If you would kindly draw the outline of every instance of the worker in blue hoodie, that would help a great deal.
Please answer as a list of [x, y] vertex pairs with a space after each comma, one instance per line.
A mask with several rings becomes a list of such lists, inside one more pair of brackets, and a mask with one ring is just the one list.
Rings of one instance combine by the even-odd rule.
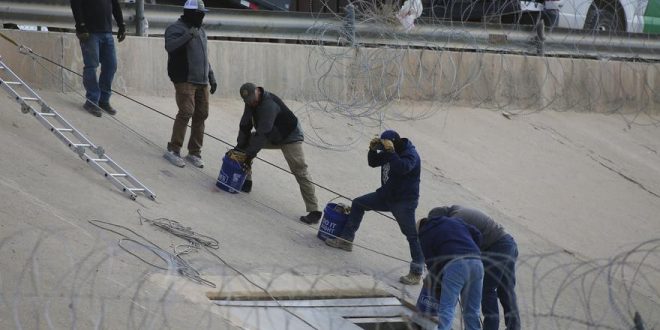
[[517, 244], [513, 237], [504, 230], [503, 226], [481, 211], [457, 205], [433, 208], [429, 213], [428, 217], [436, 217], [445, 216], [458, 218], [478, 229], [482, 236], [482, 240], [479, 246], [482, 254], [482, 261], [484, 268], [484, 276], [481, 305], [484, 318], [483, 325], [483, 330], [495, 330], [500, 329], [498, 299], [502, 306], [506, 326], [507, 330], [521, 330], [520, 318], [515, 290], [515, 265], [518, 255]]
[[407, 286], [420, 283], [424, 267], [424, 256], [421, 249], [415, 225], [415, 211], [418, 204], [421, 167], [421, 160], [412, 142], [406, 138], [401, 138], [395, 130], [385, 130], [379, 138], [374, 138], [370, 143], [368, 154], [368, 166], [381, 168], [381, 187], [374, 192], [364, 195], [353, 200], [350, 214], [341, 234], [336, 238], [328, 239], [324, 242], [329, 246], [348, 251], [352, 251], [352, 244], [365, 212], [371, 210], [392, 212], [402, 232], [408, 241], [412, 260], [408, 274], [400, 277], [399, 281]]
[[479, 247], [482, 237], [478, 229], [458, 218], [445, 216], [437, 216], [421, 219], [418, 223], [419, 238], [431, 279], [431, 286], [436, 289], [440, 284], [441, 292], [438, 301], [438, 330], [451, 330], [456, 306], [460, 296], [465, 329], [470, 330], [481, 329], [480, 318], [480, 309], [482, 294], [482, 285], [484, 274], [484, 270], [480, 255]]

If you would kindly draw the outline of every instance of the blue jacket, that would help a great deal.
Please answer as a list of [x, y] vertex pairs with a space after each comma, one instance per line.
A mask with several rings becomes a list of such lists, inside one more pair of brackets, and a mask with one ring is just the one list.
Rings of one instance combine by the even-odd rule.
[[382, 198], [390, 202], [419, 199], [419, 190], [421, 167], [421, 161], [414, 146], [409, 140], [404, 138], [403, 140], [404, 144], [403, 150], [399, 150], [395, 153], [369, 150], [368, 155], [368, 164], [372, 167], [381, 167], [381, 187], [375, 192]]
[[466, 223], [460, 218], [440, 216], [428, 219], [426, 223], [419, 229], [419, 238], [422, 250], [425, 257], [427, 267], [430, 273], [437, 277], [448, 262], [457, 257], [473, 256], [480, 257], [480, 252], [479, 247], [482, 237], [480, 232], [473, 226]]

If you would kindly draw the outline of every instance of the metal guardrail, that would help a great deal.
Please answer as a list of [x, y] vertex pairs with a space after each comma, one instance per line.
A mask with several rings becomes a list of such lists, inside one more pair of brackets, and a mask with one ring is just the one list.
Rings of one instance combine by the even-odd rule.
[[[404, 32], [400, 26], [395, 24], [351, 22], [334, 15], [314, 15], [307, 13], [221, 9], [212, 9], [205, 19], [205, 28], [209, 36], [216, 37], [295, 40], [310, 42], [321, 42], [340, 45], [379, 45], [458, 49], [466, 49], [478, 51], [575, 56], [601, 58], [623, 58], [645, 60], [660, 60], [660, 35], [617, 33], [602, 34], [579, 30], [555, 29], [550, 32], [537, 30], [532, 26], [511, 26], [491, 24], [447, 22], [420, 23], [411, 32]], [[0, 22], [24, 25], [34, 25], [72, 29], [74, 24], [70, 7], [62, 5], [48, 5], [12, 0], [0, 0]], [[182, 12], [179, 6], [145, 5], [144, 13], [148, 22], [148, 34], [161, 36], [167, 26], [176, 20]], [[125, 20], [130, 32], [135, 32], [136, 4], [123, 4]]]

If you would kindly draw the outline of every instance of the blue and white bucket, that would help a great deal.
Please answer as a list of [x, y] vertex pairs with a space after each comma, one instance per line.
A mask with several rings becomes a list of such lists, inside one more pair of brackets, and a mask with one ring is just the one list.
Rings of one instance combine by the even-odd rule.
[[346, 212], [347, 208], [345, 205], [341, 204], [332, 203], [328, 203], [325, 208], [323, 213], [323, 217], [318, 231], [317, 237], [324, 241], [328, 238], [333, 238], [341, 234], [346, 222], [348, 219], [348, 212]]
[[232, 193], [238, 193], [241, 189], [246, 179], [247, 175], [241, 166], [241, 164], [225, 155], [222, 160], [222, 164], [218, 178], [216, 184], [217, 187], [225, 191]]

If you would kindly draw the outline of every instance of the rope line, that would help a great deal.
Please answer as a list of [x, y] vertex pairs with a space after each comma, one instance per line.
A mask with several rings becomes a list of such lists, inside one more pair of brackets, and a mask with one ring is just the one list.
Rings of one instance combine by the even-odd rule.
[[[175, 118], [166, 114], [159, 110], [116, 90], [112, 89], [112, 92], [117, 94], [127, 99], [128, 100], [169, 119], [175, 120]], [[33, 51], [29, 48], [22, 46], [19, 47], [24, 47], [27, 52], [56, 66], [80, 77], [82, 77], [82, 75], [52, 60]], [[353, 199], [335, 190], [313, 181], [309, 180], [308, 181], [315, 186], [347, 200], [353, 202]], [[274, 163], [257, 156], [255, 158], [265, 163], [286, 173], [293, 175], [291, 171], [280, 166]], [[233, 148], [234, 145], [224, 140], [204, 131], [204, 135], [214, 140]], [[375, 210], [373, 212], [378, 214], [391, 220], [396, 221], [394, 217]], [[187, 127], [191, 127], [189, 123]], [[141, 135], [142, 138], [145, 138]]]
[[[281, 304], [279, 300], [272, 295], [267, 289], [250, 279], [241, 271], [234, 266], [225, 261], [221, 256], [212, 250], [219, 250], [219, 242], [209, 236], [196, 233], [189, 227], [185, 227], [175, 220], [164, 218], [150, 219], [141, 214], [139, 208], [137, 211], [141, 225], [143, 221], [153, 225], [171, 234], [188, 241], [190, 244], [181, 244], [174, 247], [176, 257], [177, 256], [191, 252], [193, 250], [198, 250], [202, 247], [210, 254], [217, 258], [220, 262], [228, 267], [238, 274], [247, 281], [265, 293], [281, 308], [291, 315], [295, 317], [316, 330], [314, 326]], [[182, 245], [187, 249], [177, 254], [176, 248]]]
[[[215, 284], [202, 278], [199, 272], [179, 256], [171, 253], [161, 248], [156, 244], [129, 228], [124, 226], [94, 219], [87, 221], [92, 225], [99, 228], [116, 234], [121, 236], [117, 244], [125, 251], [143, 262], [158, 269], [168, 271], [175, 271], [180, 275], [189, 279], [194, 282], [216, 288]], [[146, 260], [126, 247], [122, 242], [131, 242], [144, 249], [151, 252], [157, 256], [169, 266], [167, 267], [160, 266]], [[125, 230], [141, 240], [140, 241], [130, 237], [117, 230]]]

